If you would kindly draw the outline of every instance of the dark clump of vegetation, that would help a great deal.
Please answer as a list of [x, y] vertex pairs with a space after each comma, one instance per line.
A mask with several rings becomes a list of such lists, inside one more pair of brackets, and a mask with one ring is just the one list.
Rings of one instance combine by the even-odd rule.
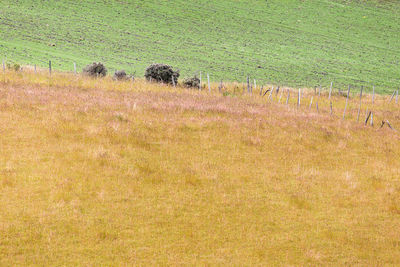
[[224, 93], [223, 91], [223, 96], [235, 96], [233, 93], [226, 91]]
[[170, 84], [177, 84], [179, 75], [179, 69], [178, 71], [174, 71], [172, 67], [168, 65], [162, 64], [151, 64], [146, 70], [145, 74], [145, 78], [149, 81], [153, 81], [165, 83]]
[[127, 80], [131, 78], [133, 79], [133, 74], [132, 76], [128, 76], [126, 72], [124, 71], [126, 70], [117, 70], [119, 71], [115, 71], [113, 78], [116, 80]]
[[195, 76], [195, 77], [190, 78], [186, 78], [183, 82], [183, 85], [188, 88], [199, 88], [200, 84], [200, 79]]
[[18, 71], [22, 69], [20, 65], [20, 64], [15, 63], [9, 64], [11, 63], [7, 63], [7, 69], [13, 70], [17, 72]]
[[107, 70], [105, 66], [101, 63], [100, 62], [98, 63], [94, 62], [94, 63], [88, 65], [83, 69], [83, 73], [90, 76], [95, 77], [102, 77], [106, 76], [107, 72]]

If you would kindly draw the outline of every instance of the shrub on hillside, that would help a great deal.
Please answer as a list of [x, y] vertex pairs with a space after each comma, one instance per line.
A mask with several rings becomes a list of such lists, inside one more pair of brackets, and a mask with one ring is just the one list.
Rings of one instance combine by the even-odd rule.
[[21, 64], [13, 63], [14, 64], [7, 63], [7, 67], [8, 69], [16, 71], [16, 72], [22, 69], [20, 65]]
[[106, 76], [107, 72], [107, 70], [105, 66], [101, 63], [100, 62], [98, 63], [94, 62], [94, 63], [88, 65], [83, 69], [83, 73], [90, 76], [94, 77], [98, 77], [98, 76], [102, 77]]
[[[113, 78], [116, 80], [128, 80], [130, 78], [124, 70], [117, 70], [119, 71], [115, 71]], [[133, 75], [131, 77], [133, 80]]]
[[183, 82], [183, 85], [188, 88], [199, 88], [200, 84], [200, 79], [195, 76], [195, 77], [190, 78], [186, 78]]
[[172, 67], [168, 65], [162, 64], [151, 64], [146, 70], [145, 74], [145, 78], [150, 81], [163, 82], [161, 83], [173, 84], [173, 80], [175, 84], [177, 84], [179, 75], [179, 71], [174, 71]]

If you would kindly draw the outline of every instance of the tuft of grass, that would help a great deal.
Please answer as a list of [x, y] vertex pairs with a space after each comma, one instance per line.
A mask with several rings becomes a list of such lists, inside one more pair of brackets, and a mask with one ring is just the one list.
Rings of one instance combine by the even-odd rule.
[[[43, 73], [16, 72], [8, 71], [0, 80], [0, 246], [0, 265], [284, 265], [400, 265], [399, 238], [400, 161], [399, 134], [389, 128], [367, 127], [355, 122], [358, 98], [350, 99], [346, 121], [341, 119], [345, 98], [334, 95], [334, 115], [330, 116], [326, 94], [320, 98], [320, 113], [308, 109], [308, 103], [314, 91], [305, 90], [301, 106], [298, 110], [293, 96], [288, 106], [277, 103], [279, 95], [269, 99], [255, 95], [241, 94], [234, 84], [226, 84], [226, 92], [236, 92], [237, 97], [223, 97], [218, 91], [218, 84], [212, 84], [213, 92], [178, 89], [137, 79], [134, 83], [127, 81], [114, 81], [110, 78], [99, 79], [54, 72], [51, 78]], [[377, 118], [389, 120], [398, 129], [400, 114], [395, 103], [387, 104], [388, 96], [378, 96], [374, 108]], [[363, 105], [370, 105], [370, 96], [366, 95]]]

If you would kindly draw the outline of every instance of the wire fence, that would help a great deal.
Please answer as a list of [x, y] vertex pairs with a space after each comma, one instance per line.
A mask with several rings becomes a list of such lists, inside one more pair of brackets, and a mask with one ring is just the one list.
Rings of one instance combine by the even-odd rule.
[[[381, 105], [377, 106], [377, 96], [375, 93], [375, 85], [372, 85], [372, 94], [365, 94], [363, 85], [355, 93], [351, 92], [357, 90], [348, 84], [347, 92], [340, 89], [335, 89], [333, 80], [330, 84], [329, 88], [323, 88], [321, 85], [314, 87], [314, 91], [304, 88], [288, 88], [283, 86], [267, 85], [257, 85], [257, 79], [251, 79], [249, 75], [243, 83], [237, 82], [230, 82], [224, 83], [222, 79], [218, 84], [217, 88], [210, 80], [211, 74], [206, 74], [207, 79], [206, 84], [202, 79], [203, 74], [200, 70], [199, 76], [198, 88], [191, 88], [201, 91], [207, 91], [210, 93], [219, 93], [225, 96], [240, 94], [263, 98], [268, 102], [287, 106], [288, 107], [293, 106], [298, 110], [320, 113], [326, 113], [333, 117], [341, 117], [342, 121], [353, 118], [352, 112], [348, 109], [354, 110], [353, 96], [359, 96], [356, 109], [357, 113], [355, 121], [373, 127], [375, 126], [376, 112], [382, 117], [379, 127], [381, 128], [386, 125], [394, 131], [397, 131], [388, 118], [388, 114], [398, 111], [399, 99], [399, 89], [393, 91], [390, 96], [380, 96]], [[2, 66], [4, 76], [7, 69], [18, 71], [23, 71], [23, 68], [17, 64], [8, 64], [3, 59]], [[48, 76], [52, 77], [52, 61], [48, 61]], [[73, 74], [78, 75], [77, 64], [73, 61]], [[180, 83], [172, 79], [172, 87], [182, 87]], [[35, 74], [40, 70], [35, 64], [32, 67]], [[392, 107], [386, 110], [377, 107]], [[397, 114], [393, 119], [400, 118], [400, 114]], [[342, 108], [342, 100], [345, 96], [345, 102]], [[362, 116], [365, 109], [365, 117]], [[281, 100], [286, 97], [286, 101]]]

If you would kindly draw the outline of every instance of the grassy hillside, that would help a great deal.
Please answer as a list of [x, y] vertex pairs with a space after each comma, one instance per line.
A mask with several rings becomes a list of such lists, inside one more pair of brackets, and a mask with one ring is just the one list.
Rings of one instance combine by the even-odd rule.
[[[329, 115], [325, 96], [320, 99], [320, 113], [315, 112], [315, 100], [311, 112], [308, 106], [311, 94], [304, 94], [301, 108], [297, 110], [294, 96], [288, 106], [258, 96], [239, 95], [224, 97], [220, 94], [176, 89], [143, 82], [113, 82], [109, 78], [98, 80], [55, 73], [50, 82], [47, 75], [8, 72], [5, 76], [0, 76], [0, 247], [0, 265], [8, 266], [47, 265], [57, 266], [118, 265], [297, 265], [350, 265], [375, 266], [400, 264], [400, 145], [398, 133], [387, 128], [367, 127], [355, 122], [357, 99], [351, 99], [346, 121], [340, 120], [345, 98], [334, 95], [335, 110], [333, 116]], [[399, 128], [398, 106], [379, 95], [375, 104], [376, 120], [389, 119], [394, 127]], [[370, 95], [364, 99], [364, 109], [370, 102]]]
[[141, 1], [137, 0], [125, 1], [54, 1], [13, 0], [0, 2], [0, 56], [23, 63], [46, 66], [49, 59], [53, 60], [54, 67], [61, 70], [72, 70], [74, 60], [80, 68], [91, 61], [104, 61], [111, 69], [122, 68], [143, 75], [145, 67], [154, 62], [169, 63], [181, 69], [183, 76], [197, 74], [200, 70], [210, 73], [213, 80], [223, 79], [244, 81], [249, 74], [260, 81], [295, 86], [313, 86], [319, 84], [326, 86], [332, 81], [338, 86], [350, 84], [358, 86], [376, 84], [378, 91], [388, 92], [399, 86], [400, 33], [400, 4], [396, 1], [327, 1], [323, 0], [303, 1], [220, 0], [216, 1], [205, 0]]

